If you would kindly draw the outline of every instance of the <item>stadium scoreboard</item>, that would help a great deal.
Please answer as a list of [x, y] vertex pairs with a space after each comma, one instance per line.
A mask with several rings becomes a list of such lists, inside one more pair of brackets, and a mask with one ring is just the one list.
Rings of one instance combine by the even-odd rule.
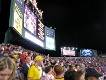
[[32, 9], [29, 5], [24, 2], [27, 0], [22, 1], [24, 0], [11, 0], [11, 5], [10, 14], [9, 23], [9, 27], [12, 27], [19, 35], [28, 40], [44, 48], [45, 46], [44, 47], [45, 43], [44, 44], [45, 40], [45, 35], [44, 31], [45, 33], [44, 28], [45, 30], [44, 25], [42, 21], [42, 11], [37, 8], [37, 5], [36, 0], [29, 0], [29, 3], [32, 4], [35, 9], [33, 11]]

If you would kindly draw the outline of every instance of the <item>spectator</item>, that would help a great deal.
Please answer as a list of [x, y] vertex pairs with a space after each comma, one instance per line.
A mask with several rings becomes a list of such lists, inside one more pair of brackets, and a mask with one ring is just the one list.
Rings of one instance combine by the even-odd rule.
[[20, 53], [20, 59], [21, 65], [20, 63], [21, 67], [25, 62], [26, 57], [24, 51], [21, 55]]
[[28, 69], [30, 68], [31, 64], [31, 57], [27, 56], [29, 57], [26, 57], [26, 63], [23, 64], [21, 71], [22, 72], [24, 76], [24, 80], [27, 80]]
[[19, 57], [18, 53], [14, 53], [16, 54], [13, 54], [13, 56], [15, 60], [16, 61], [17, 61]]
[[73, 65], [69, 65], [69, 69], [67, 69], [71, 71], [75, 70], [75, 66]]
[[54, 71], [56, 75], [57, 76], [53, 79], [56, 80], [64, 80], [63, 71], [63, 67], [61, 65], [57, 65], [55, 66], [54, 67]]
[[75, 69], [76, 67], [75, 71], [79, 71], [80, 69], [80, 67], [77, 63], [75, 66]]
[[99, 80], [99, 77], [103, 76], [103, 75], [99, 73], [93, 68], [88, 68], [87, 67], [85, 76], [86, 80]]
[[4, 57], [9, 57], [9, 53], [8, 52], [4, 52]]
[[41, 56], [36, 56], [34, 60], [35, 62], [35, 64], [30, 67], [28, 71], [28, 80], [37, 80], [35, 79], [39, 80], [42, 80], [40, 75], [40, 71], [38, 67], [38, 66], [42, 66], [43, 64], [43, 57]]
[[80, 70], [81, 71], [77, 71], [77, 75], [76, 76], [77, 79], [75, 80], [85, 80], [85, 76], [84, 72]]
[[0, 51], [0, 57], [3, 57], [4, 56], [3, 52], [5, 51], [1, 48]]
[[65, 71], [64, 80], [85, 80], [84, 73], [82, 71], [78, 71], [72, 70], [70, 71], [69, 69], [66, 73]]
[[52, 74], [52, 67], [51, 66], [47, 66], [45, 69], [45, 74], [46, 72], [44, 79], [45, 80], [54, 80], [54, 76]]
[[[15, 63], [11, 58], [7, 57], [0, 57], [0, 80], [13, 80], [15, 75], [16, 68], [16, 64]], [[15, 80], [17, 80], [16, 78]]]

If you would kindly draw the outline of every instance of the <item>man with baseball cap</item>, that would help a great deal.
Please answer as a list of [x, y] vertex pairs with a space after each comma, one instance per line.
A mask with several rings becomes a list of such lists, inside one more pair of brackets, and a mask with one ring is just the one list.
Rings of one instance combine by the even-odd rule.
[[99, 77], [103, 76], [103, 75], [99, 73], [93, 68], [87, 68], [85, 74], [85, 79], [88, 80], [99, 80]]
[[42, 68], [43, 64], [43, 57], [39, 55], [35, 57], [34, 61], [34, 65], [31, 66], [28, 71], [28, 80], [42, 80], [40, 75], [40, 71], [38, 67], [41, 66]]

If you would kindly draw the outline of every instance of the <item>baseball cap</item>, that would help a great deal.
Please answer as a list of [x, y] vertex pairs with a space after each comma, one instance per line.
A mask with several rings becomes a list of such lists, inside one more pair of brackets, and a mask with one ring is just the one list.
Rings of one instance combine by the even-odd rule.
[[39, 60], [43, 60], [43, 57], [41, 56], [36, 56], [34, 60], [35, 61]]
[[100, 77], [103, 76], [103, 75], [99, 73], [93, 68], [88, 68], [86, 69], [85, 78], [92, 76], [96, 77]]

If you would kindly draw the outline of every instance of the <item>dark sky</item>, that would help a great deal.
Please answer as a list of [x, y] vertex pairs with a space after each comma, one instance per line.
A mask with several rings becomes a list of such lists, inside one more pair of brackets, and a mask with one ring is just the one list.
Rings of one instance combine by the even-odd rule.
[[[106, 0], [104, 3], [104, 0], [37, 0], [39, 9], [43, 10], [43, 17], [44, 25], [47, 25], [45, 26], [56, 28], [56, 46], [58, 51], [60, 48], [60, 46], [72, 46], [84, 48], [89, 48], [96, 49], [101, 51], [106, 52], [106, 17]], [[6, 22], [6, 23], [2, 25], [2, 29], [0, 29], [1, 34], [0, 32], [1, 39], [0, 37], [1, 42], [2, 42], [4, 35], [5, 32], [8, 27], [8, 21], [2, 20], [3, 18], [5, 19], [10, 18], [6, 15], [5, 17], [3, 13], [2, 12], [2, 17], [3, 17], [1, 22]], [[6, 6], [3, 11], [5, 10], [5, 11], [9, 12], [9, 10], [8, 3], [5, 3], [5, 7]], [[8, 12], [7, 14], [9, 14]]]
[[44, 24], [48, 26], [52, 26], [52, 27], [56, 28], [56, 44], [58, 48], [61, 46], [73, 46], [85, 48], [91, 48], [99, 50], [106, 52], [106, 18], [106, 2], [105, 2], [102, 0], [37, 0], [38, 2], [38, 6], [42, 11], [43, 9], [44, 15], [43, 13]]

